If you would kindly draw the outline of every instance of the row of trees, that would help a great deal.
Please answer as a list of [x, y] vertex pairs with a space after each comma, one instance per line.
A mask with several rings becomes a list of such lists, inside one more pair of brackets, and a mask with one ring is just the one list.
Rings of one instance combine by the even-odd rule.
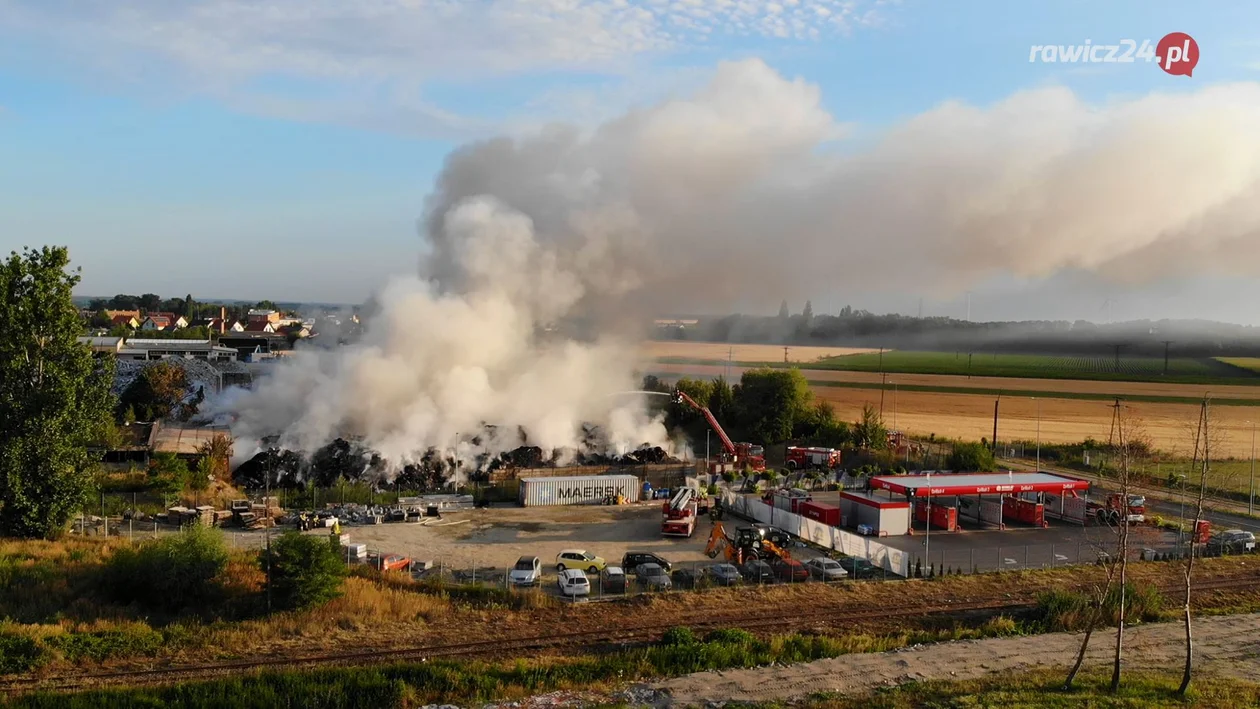
[[90, 300], [87, 309], [97, 315], [107, 310], [138, 310], [143, 313], [156, 312], [168, 312], [183, 316], [190, 321], [203, 318], [218, 317], [221, 309], [225, 309], [229, 318], [243, 321], [250, 309], [282, 310], [277, 304], [270, 300], [262, 300], [253, 305], [237, 303], [231, 304], [210, 302], [202, 303], [195, 300], [191, 293], [183, 297], [163, 298], [157, 294], [146, 293], [142, 295], [119, 294], [107, 299], [99, 298]]
[[[744, 371], [738, 384], [731, 385], [722, 377], [709, 380], [682, 378], [674, 386], [703, 407], [707, 407], [732, 439], [769, 445], [792, 441], [803, 444], [836, 447], [851, 445], [874, 448], [886, 447], [887, 432], [877, 412], [868, 406], [860, 419], [851, 425], [837, 418], [834, 408], [828, 402], [815, 400], [808, 383], [799, 370], [762, 368]], [[701, 413], [683, 404], [671, 403], [666, 410], [666, 426], [671, 430], [682, 430], [694, 440], [704, 440], [707, 423]], [[667, 392], [673, 389], [649, 374], [643, 381], [643, 390]]]

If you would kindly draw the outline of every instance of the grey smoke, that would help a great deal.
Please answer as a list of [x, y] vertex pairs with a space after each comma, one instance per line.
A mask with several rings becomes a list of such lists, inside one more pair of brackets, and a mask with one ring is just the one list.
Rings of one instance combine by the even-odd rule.
[[[1039, 279], [1072, 269], [1124, 284], [1138, 284], [1185, 272], [1257, 272], [1260, 246], [1260, 84], [1244, 83], [1088, 105], [1061, 87], [1021, 92], [986, 108], [948, 102], [872, 137], [856, 138], [822, 106], [818, 87], [782, 77], [757, 59], [723, 64], [699, 93], [631, 112], [589, 131], [559, 125], [531, 135], [472, 143], [451, 154], [426, 207], [421, 274], [388, 283], [376, 297], [381, 309], [359, 344], [330, 352], [300, 354], [251, 394], [232, 402], [244, 437], [282, 430], [288, 445], [307, 452], [346, 432], [359, 435], [388, 457], [404, 461], [488, 422], [523, 428], [545, 449], [574, 443], [583, 420], [604, 423], [619, 443], [665, 442], [660, 422], [608, 395], [633, 386], [634, 351], [631, 324], [649, 313], [762, 301], [770, 309], [782, 298], [800, 298], [826, 283], [951, 295], [996, 274]], [[577, 319], [586, 324], [585, 339], [539, 337], [540, 327]]]

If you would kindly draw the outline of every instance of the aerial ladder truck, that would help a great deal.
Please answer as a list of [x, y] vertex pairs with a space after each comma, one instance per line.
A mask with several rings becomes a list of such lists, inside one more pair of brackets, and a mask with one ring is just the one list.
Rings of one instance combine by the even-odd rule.
[[709, 474], [724, 472], [729, 469], [742, 472], [762, 472], [766, 469], [764, 451], [762, 446], [745, 443], [734, 443], [708, 408], [700, 405], [682, 390], [674, 390], [673, 401], [677, 404], [684, 404], [700, 412], [721, 442], [722, 452], [719, 456], [719, 461], [710, 464]]
[[692, 488], [684, 487], [679, 489], [663, 507], [662, 535], [690, 538], [694, 532], [698, 514], [698, 504], [696, 492]]

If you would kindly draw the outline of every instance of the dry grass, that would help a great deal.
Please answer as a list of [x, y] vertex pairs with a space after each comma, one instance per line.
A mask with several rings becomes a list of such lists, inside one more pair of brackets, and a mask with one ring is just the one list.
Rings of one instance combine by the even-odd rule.
[[[641, 346], [642, 355], [645, 359], [674, 358], [725, 361], [729, 358], [734, 362], [784, 362], [784, 345], [714, 343], [677, 341], [648, 341]], [[843, 347], [803, 346], [788, 346], [787, 361], [804, 363], [816, 361], [823, 358], [877, 352], [878, 349]]]

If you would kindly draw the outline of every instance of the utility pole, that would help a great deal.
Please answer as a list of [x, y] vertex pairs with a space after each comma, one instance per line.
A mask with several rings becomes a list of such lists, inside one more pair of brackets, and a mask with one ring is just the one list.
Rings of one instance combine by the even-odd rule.
[[789, 354], [788, 356], [789, 349], [786, 345], [784, 348], [784, 362], [785, 364], [789, 362]]
[[1035, 397], [1033, 397], [1036, 403], [1037, 415], [1037, 442], [1036, 465], [1037, 472], [1040, 472], [1040, 446], [1041, 442], [1040, 435], [1040, 425], [1041, 421], [1040, 408], [1040, 401]]
[[1118, 344], [1113, 345], [1114, 349], [1114, 362], [1115, 370], [1118, 374], [1120, 371], [1120, 351], [1123, 345]]
[[898, 382], [894, 381], [894, 390], [893, 413], [893, 429], [897, 431], [897, 383]]
[[265, 518], [265, 542], [266, 548], [265, 555], [267, 560], [266, 567], [266, 601], [269, 614], [272, 610], [272, 593], [271, 552], [270, 537], [271, 527], [274, 520], [270, 506], [270, 479], [274, 475], [276, 459], [278, 449], [271, 447], [270, 451], [268, 471], [265, 480], [264, 506]]
[[997, 398], [995, 399], [993, 428], [992, 449], [996, 455], [997, 449], [998, 422], [1000, 398], [1001, 394], [999, 393]]
[[1170, 346], [1173, 341], [1169, 340], [1162, 341], [1165, 345], [1164, 360], [1164, 365], [1163, 374], [1166, 375], [1169, 373], [1169, 352]]
[[1256, 458], [1255, 454], [1256, 432], [1256, 423], [1252, 420], [1251, 455], [1251, 463], [1249, 491], [1248, 510], [1249, 515], [1254, 514], [1255, 482], [1255, 466]]
[[966, 291], [966, 320], [969, 322], [971, 319], [971, 291]]
[[886, 389], [886, 373], [881, 373], [881, 387], [880, 410], [880, 422], [883, 423], [885, 391]]

